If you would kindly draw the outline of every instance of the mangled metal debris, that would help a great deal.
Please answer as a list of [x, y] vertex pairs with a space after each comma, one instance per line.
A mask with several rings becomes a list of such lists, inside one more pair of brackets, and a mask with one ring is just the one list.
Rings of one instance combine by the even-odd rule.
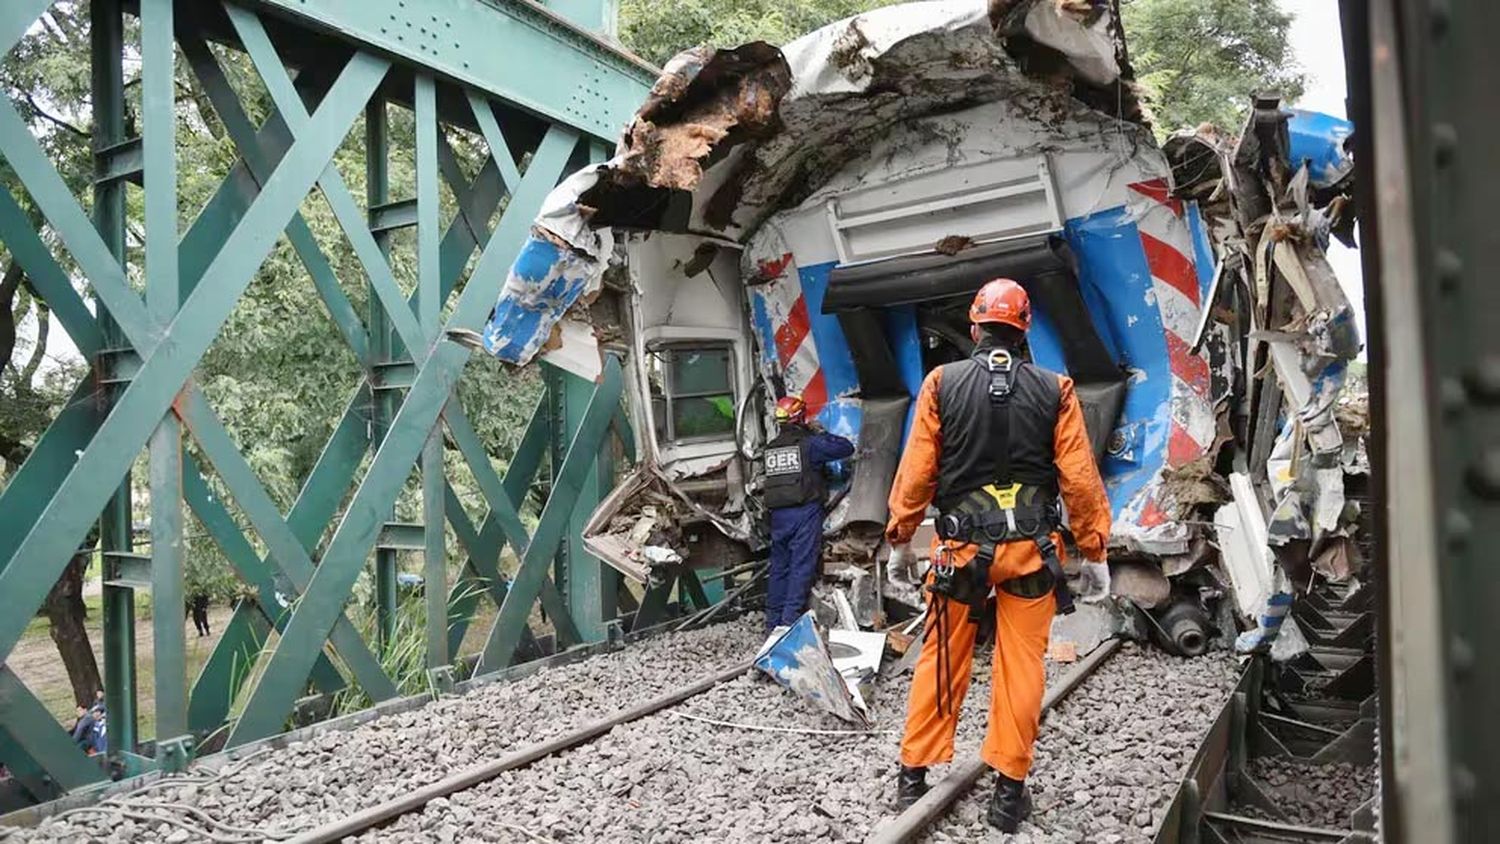
[[1201, 197], [1229, 283], [1221, 285], [1215, 300], [1216, 328], [1242, 360], [1251, 380], [1230, 416], [1247, 470], [1229, 476], [1234, 500], [1216, 513], [1223, 574], [1234, 589], [1240, 616], [1255, 623], [1236, 643], [1240, 651], [1271, 649], [1274, 656], [1292, 656], [1306, 647], [1292, 620], [1283, 620], [1299, 586], [1305, 590], [1314, 573], [1340, 583], [1357, 573], [1350, 537], [1357, 526], [1358, 508], [1345, 502], [1345, 475], [1358, 471], [1359, 438], [1366, 433], [1344, 388], [1348, 367], [1362, 348], [1352, 308], [1325, 256], [1330, 231], [1349, 225], [1351, 164], [1346, 146], [1353, 127], [1326, 116], [1285, 110], [1275, 97], [1259, 97], [1238, 141], [1232, 147], [1213, 129], [1179, 134], [1166, 144], [1181, 194]]
[[875, 677], [878, 673], [885, 640], [884, 634], [842, 630], [825, 631], [809, 611], [788, 628], [774, 632], [756, 657], [755, 666], [784, 686], [843, 720], [865, 727], [873, 726], [869, 705]]

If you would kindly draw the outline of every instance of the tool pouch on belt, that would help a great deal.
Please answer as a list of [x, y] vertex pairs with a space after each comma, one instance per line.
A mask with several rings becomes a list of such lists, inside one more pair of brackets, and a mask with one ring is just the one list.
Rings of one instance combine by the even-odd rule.
[[980, 560], [977, 556], [971, 559], [967, 565], [959, 566], [952, 565], [946, 549], [939, 549], [939, 555], [934, 561], [931, 581], [927, 588], [932, 594], [965, 604], [969, 607], [969, 621], [978, 623], [987, 604], [990, 588], [988, 581], [989, 570], [992, 559]]
[[940, 539], [976, 544], [980, 549], [968, 566], [984, 573], [986, 593], [988, 572], [999, 546], [1008, 542], [1029, 541], [1036, 543], [1044, 564], [1037, 572], [1003, 581], [999, 588], [1009, 594], [1028, 599], [1040, 598], [1050, 592], [1056, 593], [1058, 614], [1067, 614], [1073, 611], [1073, 599], [1066, 583], [1056, 542], [1051, 538], [1054, 532], [1061, 533], [1067, 540], [1069, 533], [1061, 523], [1060, 510], [1056, 500], [1050, 493], [1035, 487], [1013, 484], [1003, 489], [994, 484], [972, 492], [950, 511], [940, 515], [935, 526]]

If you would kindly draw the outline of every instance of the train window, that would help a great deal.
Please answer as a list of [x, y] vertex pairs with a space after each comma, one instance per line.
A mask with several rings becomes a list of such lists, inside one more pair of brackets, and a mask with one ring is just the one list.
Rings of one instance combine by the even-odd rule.
[[728, 344], [674, 344], [651, 351], [649, 379], [656, 433], [660, 442], [677, 443], [733, 438], [735, 429], [735, 398], [733, 384], [733, 354]]

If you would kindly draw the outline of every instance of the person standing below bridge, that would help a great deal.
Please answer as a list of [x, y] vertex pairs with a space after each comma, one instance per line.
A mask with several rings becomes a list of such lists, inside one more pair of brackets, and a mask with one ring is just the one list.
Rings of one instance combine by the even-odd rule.
[[[978, 623], [986, 612], [996, 612], [990, 712], [980, 757], [998, 772], [998, 783], [988, 808], [989, 823], [1012, 833], [1030, 813], [1031, 803], [1024, 781], [1030, 768], [1044, 690], [1044, 658], [1054, 614], [1072, 611], [1072, 599], [1061, 567], [1062, 545], [1071, 537], [1085, 561], [1083, 601], [1101, 600], [1110, 590], [1105, 548], [1112, 525], [1109, 504], [1092, 452], [1072, 380], [1022, 360], [1032, 313], [1026, 291], [1011, 279], [995, 279], [980, 289], [968, 311], [975, 348], [970, 358], [930, 371], [919, 391], [912, 427], [890, 494], [887, 532], [893, 568], [915, 565], [911, 539], [934, 500], [939, 510], [927, 584], [929, 603], [926, 631], [910, 692], [898, 780], [898, 807], [907, 808], [926, 792], [926, 767], [952, 760], [959, 712], [969, 685]], [[1072, 533], [1062, 524], [1059, 493], [1067, 508]]]
[[811, 589], [816, 578], [823, 533], [826, 481], [823, 473], [828, 464], [851, 456], [855, 449], [849, 440], [807, 424], [805, 402], [798, 396], [785, 396], [778, 400], [774, 413], [781, 433], [766, 446], [764, 504], [770, 511], [771, 551], [765, 625], [768, 632], [777, 627], [794, 623], [808, 607]]
[[209, 598], [206, 593], [199, 591], [193, 595], [190, 604], [191, 616], [198, 637], [203, 637], [211, 635], [208, 610], [209, 604]]

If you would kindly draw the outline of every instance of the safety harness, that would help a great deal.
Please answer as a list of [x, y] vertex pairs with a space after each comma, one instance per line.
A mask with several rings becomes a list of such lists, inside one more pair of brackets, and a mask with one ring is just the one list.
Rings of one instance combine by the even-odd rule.
[[978, 545], [978, 553], [967, 566], [957, 567], [942, 557], [934, 561], [934, 578], [929, 590], [935, 594], [970, 605], [969, 620], [977, 624], [987, 604], [989, 592], [988, 574], [1000, 544], [1029, 540], [1036, 544], [1045, 565], [1037, 572], [1003, 581], [1000, 588], [1017, 597], [1038, 598], [1050, 591], [1056, 595], [1058, 615], [1074, 612], [1073, 598], [1067, 586], [1054, 533], [1059, 534], [1072, 547], [1072, 534], [1062, 522], [1060, 506], [1054, 493], [1012, 481], [1011, 464], [1012, 395], [1015, 387], [1016, 362], [1009, 350], [993, 348], [982, 358], [989, 375], [988, 395], [997, 422], [993, 445], [997, 481], [967, 494], [959, 503], [939, 516], [935, 526], [939, 539]]

